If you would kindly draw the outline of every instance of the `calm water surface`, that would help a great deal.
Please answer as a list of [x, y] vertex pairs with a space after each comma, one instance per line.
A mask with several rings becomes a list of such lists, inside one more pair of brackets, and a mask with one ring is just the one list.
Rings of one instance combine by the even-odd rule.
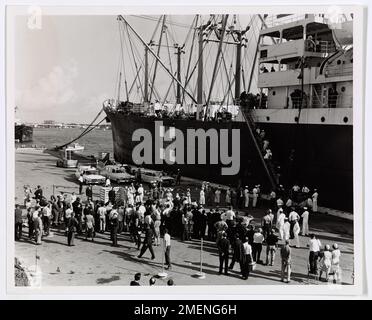
[[[32, 145], [43, 146], [49, 148], [64, 144], [70, 141], [80, 135], [85, 129], [73, 128], [58, 129], [56, 128], [34, 128], [33, 139]], [[93, 155], [97, 156], [99, 152], [108, 152], [113, 154], [113, 149], [112, 134], [111, 130], [106, 130], [96, 129], [91, 131], [87, 134], [75, 142], [77, 142], [85, 147], [84, 153], [82, 154], [89, 155]]]

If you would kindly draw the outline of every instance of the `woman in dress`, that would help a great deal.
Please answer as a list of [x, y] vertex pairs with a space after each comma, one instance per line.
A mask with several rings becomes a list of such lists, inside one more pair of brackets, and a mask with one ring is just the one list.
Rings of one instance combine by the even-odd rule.
[[323, 255], [320, 261], [321, 269], [320, 268], [319, 280], [321, 280], [322, 273], [325, 272], [326, 280], [327, 283], [329, 279], [329, 274], [331, 269], [332, 261], [332, 254], [330, 250], [330, 246], [328, 245], [326, 245], [324, 250]]

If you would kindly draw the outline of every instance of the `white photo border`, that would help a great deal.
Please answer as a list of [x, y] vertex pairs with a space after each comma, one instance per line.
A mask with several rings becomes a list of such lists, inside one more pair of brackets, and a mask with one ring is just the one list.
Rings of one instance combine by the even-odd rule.
[[[7, 230], [6, 238], [7, 274], [6, 282], [9, 298], [23, 298], [27, 299], [36, 297], [49, 298], [53, 295], [81, 295], [89, 296], [98, 295], [112, 296], [110, 298], [142, 299], [147, 300], [147, 294], [163, 298], [164, 294], [170, 299], [178, 299], [187, 295], [190, 299], [207, 298], [219, 299], [223, 295], [225, 299], [264, 298], [268, 294], [281, 296], [285, 295], [296, 296], [300, 295], [327, 296], [354, 296], [361, 295], [366, 292], [365, 282], [366, 276], [365, 269], [364, 230], [363, 226], [365, 221], [364, 210], [364, 149], [363, 145], [364, 137], [364, 96], [360, 92], [364, 92], [365, 50], [365, 10], [360, 6], [337, 6], [345, 13], [354, 13], [354, 49], [353, 90], [353, 149], [354, 159], [353, 163], [354, 191], [354, 249], [355, 281], [354, 285], [332, 285], [328, 286], [300, 285], [283, 286], [279, 285], [239, 285], [152, 287], [143, 287], [115, 286], [108, 287], [92, 286], [67, 286], [32, 288], [14, 287], [14, 244], [13, 229], [14, 192], [15, 188], [14, 177], [15, 168], [14, 127], [14, 114], [13, 109], [14, 93], [14, 39], [15, 35], [14, 20], [17, 15], [27, 15], [28, 6], [8, 6], [6, 12], [6, 124], [6, 154], [7, 160], [6, 174], [7, 188], [6, 192], [7, 206], [6, 224]], [[212, 12], [210, 6], [124, 6], [120, 7], [58, 6], [41, 6], [44, 15], [86, 15], [149, 14], [208, 14]], [[299, 13], [327, 13], [329, 6], [225, 6], [213, 6], [213, 13], [226, 13], [251, 14], [255, 13], [276, 14], [292, 12]]]

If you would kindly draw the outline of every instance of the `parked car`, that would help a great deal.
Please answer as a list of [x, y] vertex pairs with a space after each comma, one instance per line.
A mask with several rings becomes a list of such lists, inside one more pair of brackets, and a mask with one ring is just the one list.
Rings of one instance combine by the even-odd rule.
[[128, 169], [126, 165], [106, 165], [101, 171], [100, 169], [100, 174], [111, 180], [109, 181], [120, 183], [131, 183], [135, 181], [135, 177], [132, 174], [128, 173]]
[[103, 176], [99, 174], [97, 169], [91, 166], [79, 166], [75, 173], [77, 179], [79, 178], [81, 174], [83, 175], [83, 179], [85, 184], [104, 184], [106, 180], [107, 179]]
[[162, 175], [164, 174], [160, 171], [151, 170], [145, 169], [141, 169], [141, 180], [146, 183], [152, 184], [157, 183], [161, 181], [163, 186], [169, 186], [174, 185], [175, 181], [176, 180], [172, 177], [167, 175]]

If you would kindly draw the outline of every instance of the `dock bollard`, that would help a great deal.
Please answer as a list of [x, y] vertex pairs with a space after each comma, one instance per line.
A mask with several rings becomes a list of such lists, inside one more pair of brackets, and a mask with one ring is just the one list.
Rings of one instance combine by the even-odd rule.
[[158, 273], [158, 277], [161, 278], [165, 278], [169, 275], [164, 271], [164, 257], [165, 253], [164, 246], [164, 239], [163, 239], [161, 247], [162, 257], [162, 271]]
[[200, 255], [200, 271], [195, 274], [196, 277], [200, 279], [205, 279], [206, 277], [205, 273], [202, 271], [203, 259], [202, 261], [203, 255], [202, 257], [203, 249], [203, 237], [201, 237]]

